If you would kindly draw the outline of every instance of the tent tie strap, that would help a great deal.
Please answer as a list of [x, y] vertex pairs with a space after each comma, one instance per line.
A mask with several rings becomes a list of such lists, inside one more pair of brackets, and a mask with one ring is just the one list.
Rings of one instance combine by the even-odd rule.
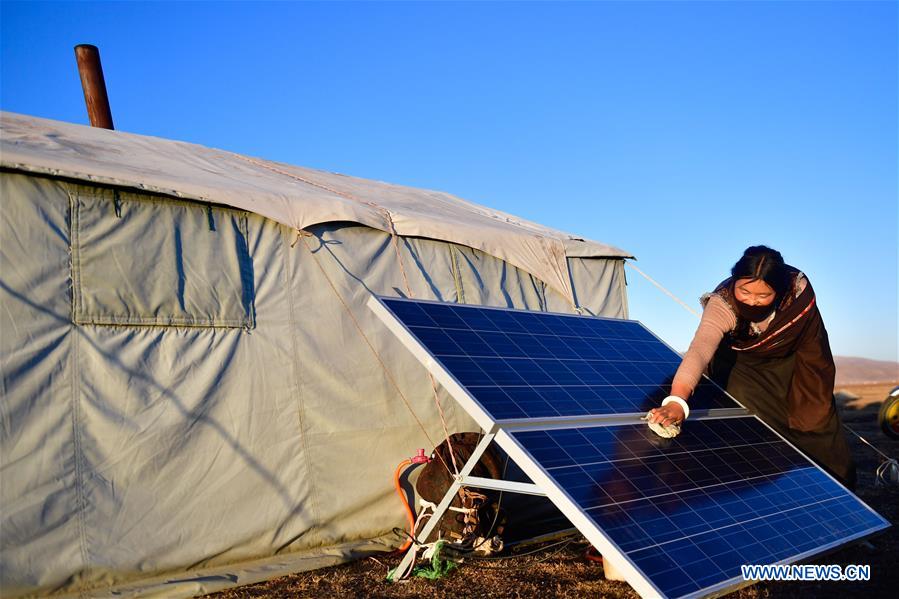
[[296, 229], [296, 237], [292, 243], [290, 244], [290, 248], [294, 248], [299, 241], [303, 237], [313, 237], [312, 233], [301, 229]]
[[626, 265], [634, 270], [667, 295], [679, 304], [686, 310], [699, 319], [700, 314], [675, 295], [630, 262], [626, 262]]

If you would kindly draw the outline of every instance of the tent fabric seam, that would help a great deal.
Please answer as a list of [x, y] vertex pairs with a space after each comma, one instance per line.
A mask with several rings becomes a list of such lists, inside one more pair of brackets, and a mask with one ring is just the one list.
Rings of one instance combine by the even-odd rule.
[[75, 251], [79, 244], [80, 223], [78, 221], [80, 217], [80, 213], [76, 210], [77, 202], [76, 191], [69, 185], [64, 183], [69, 200], [69, 246], [71, 277], [72, 300], [71, 311], [71, 319], [72, 323], [77, 323], [80, 309], [83, 304], [83, 298], [81, 297], [80, 270], [80, 252]]
[[461, 279], [460, 268], [459, 268], [457, 252], [455, 244], [447, 244], [449, 249], [453, 279], [456, 287], [457, 297], [457, 301], [463, 304], [467, 303], [465, 297], [464, 285]]
[[75, 485], [78, 504], [78, 517], [79, 549], [83, 563], [83, 568], [87, 571], [90, 567], [89, 553], [87, 545], [86, 513], [86, 501], [84, 485], [84, 474], [83, 453], [81, 448], [80, 419], [80, 387], [78, 379], [79, 367], [79, 336], [73, 325], [69, 331], [72, 338], [72, 391], [71, 395], [72, 405], [73, 448], [75, 471]]
[[[527, 273], [537, 295], [540, 308], [542, 312], [547, 310], [546, 287], [545, 283], [530, 273]], [[572, 278], [572, 289], [574, 289], [573, 282]]]
[[192, 319], [173, 318], [109, 317], [91, 317], [75, 316], [74, 323], [80, 325], [113, 326], [129, 326], [152, 327], [216, 329], [251, 329], [253, 325], [249, 322], [227, 319], [219, 319], [211, 321]]
[[[307, 443], [305, 405], [301, 391], [300, 360], [300, 355], [295, 334], [291, 334], [292, 369], [293, 373], [295, 391], [294, 396], [296, 402], [300, 441], [303, 451], [305, 468], [309, 485], [309, 492], [312, 505], [313, 527], [321, 527], [321, 518], [314, 476], [314, 472], [312, 468], [309, 448]], [[294, 245], [289, 243], [289, 239], [284, 239], [283, 234], [281, 247], [284, 254], [284, 275], [291, 332], [297, 330], [296, 311], [291, 285], [292, 266], [294, 262], [291, 255], [293, 251]]]
[[172, 199], [189, 202], [208, 203], [227, 206], [236, 210], [242, 209], [226, 204], [222, 204], [212, 198], [198, 194], [186, 194], [175, 189], [139, 182], [130, 181], [110, 176], [99, 176], [74, 170], [65, 170], [15, 162], [11, 163], [1, 162], [0, 166], [1, 170], [36, 176], [41, 176], [56, 180], [71, 181], [83, 184], [89, 184], [114, 187], [131, 190], [135, 193], [143, 192], [168, 196]]
[[378, 206], [373, 203], [364, 201], [344, 192], [339, 191], [322, 184], [317, 183], [296, 175], [278, 169], [271, 165], [255, 159], [251, 157], [235, 153], [231, 153], [232, 156], [273, 172], [287, 177], [301, 183], [321, 189], [342, 197], [370, 206], [376, 209], [388, 212], [385, 208]]
[[619, 268], [622, 276], [618, 277], [617, 276], [620, 293], [620, 297], [622, 298], [623, 316], [624, 319], [630, 319], [627, 292], [627, 284], [626, 277], [625, 260], [621, 259], [619, 264], [615, 268]]
[[79, 538], [79, 549], [83, 563], [83, 568], [88, 569], [90, 564], [87, 538], [86, 513], [87, 502], [84, 481], [84, 470], [81, 431], [80, 401], [81, 387], [79, 379], [80, 367], [80, 338], [77, 327], [74, 323], [75, 306], [79, 300], [76, 276], [79, 271], [79, 257], [73, 250], [78, 229], [76, 221], [78, 217], [73, 208], [74, 197], [70, 186], [66, 185], [65, 190], [69, 200], [68, 206], [69, 214], [69, 279], [72, 302], [71, 311], [72, 320], [69, 326], [72, 348], [71, 366], [72, 370], [71, 381], [72, 389], [71, 393], [73, 437], [72, 448], [75, 471], [75, 491], [77, 499], [77, 522]]
[[570, 258], [566, 257], [565, 261], [568, 277], [569, 282], [572, 290], [572, 300], [573, 306], [576, 312], [580, 314], [584, 313], [577, 296], [577, 292], [576, 287], [574, 282], [574, 278], [571, 269]]
[[[238, 211], [237, 218], [238, 226], [243, 235], [246, 245], [246, 255], [249, 268], [243, 268], [240, 264], [240, 251], [238, 250], [239, 271], [242, 289], [241, 294], [246, 312], [246, 324], [245, 329], [248, 331], [256, 327], [256, 321], [255, 302], [256, 296], [255, 281], [252, 273], [253, 269], [253, 259], [250, 250], [250, 240], [249, 217], [245, 211]], [[241, 242], [238, 236], [237, 243]], [[209, 206], [211, 216], [211, 205], [210, 208]]]

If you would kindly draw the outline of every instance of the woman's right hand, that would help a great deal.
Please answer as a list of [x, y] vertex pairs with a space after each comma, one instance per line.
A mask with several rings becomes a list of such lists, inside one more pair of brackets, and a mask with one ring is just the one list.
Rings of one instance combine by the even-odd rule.
[[671, 402], [664, 406], [650, 410], [650, 422], [658, 423], [665, 426], [673, 424], [679, 424], [684, 420], [685, 416], [683, 408], [677, 402]]

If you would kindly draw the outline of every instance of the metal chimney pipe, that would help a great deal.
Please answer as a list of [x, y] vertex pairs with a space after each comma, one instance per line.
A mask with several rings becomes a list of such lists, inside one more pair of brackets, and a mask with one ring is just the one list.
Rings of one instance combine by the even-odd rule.
[[98, 48], [88, 44], [80, 44], [74, 48], [89, 118], [92, 126], [112, 130], [114, 127], [104, 78]]

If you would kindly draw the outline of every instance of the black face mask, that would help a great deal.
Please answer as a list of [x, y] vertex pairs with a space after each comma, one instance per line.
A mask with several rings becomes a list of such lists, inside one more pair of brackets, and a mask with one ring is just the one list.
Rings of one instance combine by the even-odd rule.
[[771, 304], [762, 306], [751, 306], [738, 300], [736, 304], [738, 315], [742, 318], [751, 322], [759, 322], [763, 321], [773, 313], [777, 305], [777, 301], [773, 301]]

